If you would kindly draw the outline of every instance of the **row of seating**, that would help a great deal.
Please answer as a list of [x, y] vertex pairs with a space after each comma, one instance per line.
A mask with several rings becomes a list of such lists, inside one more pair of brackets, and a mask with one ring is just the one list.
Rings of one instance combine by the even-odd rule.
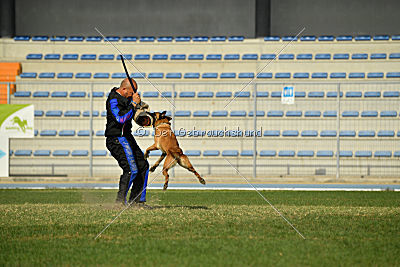
[[[90, 93], [86, 94], [86, 91], [73, 91], [68, 93], [67, 91], [54, 91], [50, 93], [49, 91], [36, 91], [32, 93], [31, 91], [18, 91], [14, 93], [14, 97], [18, 97], [27, 98], [31, 97], [38, 98], [46, 98], [50, 97], [55, 98], [67, 98], [68, 96], [72, 98], [85, 98], [86, 96], [90, 97]], [[400, 91], [367, 91], [363, 93], [360, 91], [347, 91], [345, 92], [340, 92], [340, 97], [353, 98], [360, 98], [364, 96], [364, 98], [379, 98], [382, 96], [386, 98], [400, 97]], [[248, 98], [252, 95], [250, 91], [235, 92], [225, 91], [218, 91], [216, 92], [206, 91], [197, 92], [197, 98], [204, 98], [223, 97], [221, 98], [229, 97]], [[325, 93], [324, 91], [312, 91], [307, 93], [304, 91], [295, 91], [295, 98], [306, 98], [304, 97], [312, 98], [337, 97], [337, 91], [329, 91]], [[172, 97], [172, 92], [168, 91], [162, 92], [160, 93], [156, 91], [146, 91], [141, 94], [142, 97], [147, 98], [158, 98], [159, 96], [168, 98]], [[281, 97], [282, 91], [274, 91], [270, 92], [266, 91], [257, 91], [256, 96], [259, 97], [272, 97], [277, 98]], [[174, 92], [174, 97], [187, 98], [196, 98], [196, 92], [192, 91], [182, 91], [178, 93]], [[99, 98], [108, 97], [109, 92], [96, 91], [92, 93], [94, 98]]]
[[[132, 36], [126, 36], [122, 37], [116, 36], [108, 36], [104, 38], [105, 42], [109, 41], [110, 42], [134, 42], [138, 41], [143, 42], [186, 42], [205, 42], [209, 41], [214, 42], [237, 41], [243, 41], [246, 39], [242, 36], [232, 36], [228, 37], [224, 36], [215, 36], [211, 37], [203, 36], [197, 36], [193, 37], [187, 36], [180, 36], [176, 37], [168, 36], [157, 37], [151, 36], [144, 36], [140, 37]], [[400, 40], [400, 35], [377, 35], [373, 36], [367, 35], [360, 35], [354, 37], [350, 35], [343, 35], [335, 37], [331, 35], [318, 37], [311, 35], [307, 36], [302, 36], [298, 38], [295, 36], [285, 36], [281, 37], [277, 36], [272, 36], [264, 37], [264, 41], [270, 41], [274, 42], [279, 41], [295, 41], [299, 40], [308, 42], [313, 41], [318, 41], [322, 42], [327, 41], [339, 41], [337, 42], [346, 41], [387, 41], [391, 40], [393, 41]], [[100, 42], [104, 39], [100, 36], [91, 36], [87, 37], [81, 36], [72, 36], [68, 37], [64, 36], [28, 36], [18, 36], [14, 37], [14, 41], [37, 41], [41, 42], [45, 41], [58, 42], [62, 42], [66, 41], [73, 42]]]
[[[263, 132], [263, 136], [268, 137], [319, 137], [337, 137], [337, 130], [322, 130], [319, 132], [316, 130], [305, 130], [301, 131], [295, 130], [266, 130]], [[339, 132], [339, 136], [344, 137], [356, 137], [358, 134], [358, 137], [396, 137], [396, 132], [393, 130], [381, 130], [377, 131], [373, 130], [362, 130], [358, 131], [352, 130], [343, 130]], [[60, 130], [58, 133], [58, 137], [73, 137], [77, 136], [84, 137], [90, 136], [90, 130], [81, 130], [77, 131], [73, 130]], [[57, 135], [57, 130], [43, 130], [41, 131], [35, 130], [35, 136], [49, 137], [49, 136], [53, 137]], [[150, 130], [141, 129], [137, 131], [133, 131], [133, 136], [150, 136]], [[246, 135], [242, 132], [241, 136], [237, 130], [228, 130], [227, 133], [223, 132], [224, 136], [231, 136], [233, 137], [242, 136]], [[188, 136], [188, 132], [184, 129], [174, 130], [175, 135], [182, 137]], [[93, 133], [94, 136], [104, 136], [104, 130], [99, 130]], [[210, 133], [210, 137], [215, 135], [216, 136], [219, 134], [220, 130], [213, 130], [215, 131]], [[397, 137], [400, 137], [400, 130], [397, 132]], [[154, 132], [152, 132], [151, 136], [154, 136]]]
[[[133, 57], [131, 54], [124, 55], [124, 58], [131, 60], [132, 58], [135, 60], [168, 60], [168, 58], [171, 60], [217, 60], [239, 60], [240, 58], [243, 60], [272, 60], [276, 58], [280, 60], [312, 60], [313, 58], [316, 60], [349, 60], [350, 58], [353, 60], [364, 60], [369, 59], [373, 60], [382, 59], [400, 59], [400, 53], [391, 53], [388, 55], [385, 53], [372, 53], [369, 55], [366, 53], [354, 53], [351, 55], [348, 53], [337, 53], [332, 55], [329, 53], [319, 53], [314, 56], [310, 53], [294, 54], [280, 54], [277, 58], [277, 54], [263, 54], [259, 55], [254, 53], [248, 53], [241, 56], [238, 54], [210, 54], [206, 55], [202, 54], [192, 54], [188, 55], [184, 54], [173, 54], [169, 56], [168, 54], [138, 54]], [[26, 60], [40, 60], [44, 58], [46, 60], [60, 60], [61, 58], [64, 60], [78, 60], [79, 56], [78, 54], [65, 54], [62, 56], [59, 54], [48, 54], [44, 55], [40, 53], [31, 53], [26, 56]], [[114, 56], [114, 54], [100, 54], [97, 58], [97, 54], [81, 54], [80, 60], [104, 60], [121, 60], [121, 55]]]
[[[306, 110], [308, 111], [294, 110], [285, 111], [281, 110], [272, 110], [266, 111], [262, 110], [258, 110], [256, 114], [257, 117], [301, 117], [337, 117], [337, 112], [334, 110], [321, 111], [317, 110]], [[224, 110], [217, 110], [213, 111], [203, 110], [197, 110], [192, 112], [189, 110], [177, 110], [174, 115], [177, 117], [228, 117], [247, 117], [245, 116], [253, 117], [255, 111], [235, 110], [230, 111]], [[398, 113], [394, 110], [386, 110], [382, 111], [370, 110], [364, 111], [346, 110], [341, 112], [341, 117], [353, 117], [374, 118], [397, 117]], [[70, 110], [64, 112], [60, 110], [50, 110], [46, 111], [40, 110], [34, 110], [34, 117], [80, 117], [81, 115], [84, 117], [90, 117], [90, 111]], [[92, 116], [95, 117], [107, 117], [107, 111], [98, 112], [100, 111], [93, 111]], [[167, 111], [167, 116], [171, 116], [171, 111]]]
[[[371, 79], [380, 79], [385, 78], [385, 72], [368, 72], [367, 74], [363, 72], [352, 72], [348, 73], [344, 72], [331, 72], [328, 76], [328, 72], [315, 72], [311, 73], [305, 72], [296, 72], [292, 74], [291, 72], [278, 72], [274, 73], [268, 72], [264, 72], [256, 74], [253, 72], [242, 72], [238, 73], [232, 72], [224, 72], [220, 73], [214, 72], [206, 72], [201, 74], [198, 72], [188, 72], [183, 74], [179, 72], [172, 72], [168, 73], [158, 72], [152, 72], [147, 75], [147, 79], [182, 79], [180, 78], [189, 79], [217, 79], [218, 77], [221, 79], [251, 79], [255, 77], [259, 79], [288, 79], [292, 78], [297, 79], [309, 79], [310, 77], [313, 79], [327, 79], [328, 77], [331, 79], [362, 79], [366, 78]], [[37, 77], [43, 79], [71, 79], [75, 77], [75, 79], [88, 79], [92, 78], [92, 72], [79, 72], [75, 74], [71, 72], [61, 72], [56, 74], [55, 72], [43, 72], [39, 73], [33, 72], [24, 72], [20, 74], [20, 78], [36, 79]], [[127, 76], [123, 73], [114, 73], [101, 72], [97, 73], [93, 73], [93, 79], [99, 79], [122, 79]], [[386, 78], [400, 78], [400, 72], [386, 72]], [[132, 73], [131, 78], [144, 78], [146, 77], [146, 73]]]
[[[67, 157], [71, 155], [73, 157], [85, 157], [89, 156], [89, 150], [53, 150], [55, 151], [41, 149], [33, 151], [28, 149], [23, 150], [15, 150], [17, 151], [10, 150], [10, 156], [23, 157], [31, 157], [32, 155], [36, 157], [48, 157], [52, 156], [57, 157]], [[295, 150], [261, 150], [258, 156], [265, 157], [295, 157], [297, 154], [297, 157], [334, 157], [337, 152], [330, 150], [320, 150], [316, 151], [310, 150], [300, 150], [296, 152]], [[239, 152], [238, 150], [204, 150], [202, 154], [200, 150], [186, 150], [184, 153], [188, 156], [197, 157], [195, 156], [216, 157], [220, 156], [225, 157], [251, 157], [255, 154], [253, 150], [243, 150]], [[368, 150], [354, 151], [345, 150], [339, 152], [339, 156], [347, 158], [352, 157], [362, 157], [389, 158], [393, 157], [398, 158], [400, 157], [400, 151], [381, 150], [375, 151]], [[99, 157], [112, 156], [105, 150], [93, 150], [92, 156]], [[149, 156], [161, 156], [161, 151], [151, 151]]]

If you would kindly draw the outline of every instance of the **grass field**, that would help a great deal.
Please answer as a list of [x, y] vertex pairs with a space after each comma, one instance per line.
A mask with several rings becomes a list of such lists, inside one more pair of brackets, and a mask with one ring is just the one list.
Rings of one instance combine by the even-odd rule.
[[203, 266], [210, 265], [226, 266], [261, 265], [284, 266], [288, 265], [329, 266], [391, 266], [400, 265], [400, 193], [392, 192], [316, 192], [264, 191], [263, 194], [306, 236], [305, 241], [254, 191], [185, 191], [169, 190], [165, 192], [154, 190], [148, 192], [149, 203], [157, 208], [152, 210], [128, 209], [108, 228], [98, 240], [93, 239], [120, 211], [112, 205], [116, 192], [112, 190], [0, 190], [0, 265], [71, 265], [108, 265], [145, 266], [164, 265], [168, 266], [187, 265]]

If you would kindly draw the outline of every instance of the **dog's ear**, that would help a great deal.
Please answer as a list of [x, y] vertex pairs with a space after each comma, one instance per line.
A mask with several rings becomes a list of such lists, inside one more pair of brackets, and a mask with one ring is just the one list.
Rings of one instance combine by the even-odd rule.
[[166, 111], [164, 111], [160, 113], [160, 115], [164, 115], [165, 117]]
[[164, 117], [168, 119], [168, 121], [172, 120], [172, 117], [168, 116], [166, 116]]

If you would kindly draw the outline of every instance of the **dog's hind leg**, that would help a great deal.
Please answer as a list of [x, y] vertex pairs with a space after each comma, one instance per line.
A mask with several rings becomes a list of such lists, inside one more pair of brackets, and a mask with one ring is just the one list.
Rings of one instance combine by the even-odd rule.
[[146, 149], [145, 154], [144, 152], [144, 157], [146, 160], [149, 156], [149, 152], [154, 150], [158, 150], [157, 146], [155, 145], [157, 144], [154, 144], [152, 145]]
[[176, 163], [177, 160], [174, 158], [172, 154], [168, 153], [165, 160], [162, 173], [165, 177], [165, 181], [164, 185], [163, 190], [166, 190], [168, 186], [169, 179], [168, 170], [173, 167]]
[[182, 154], [178, 160], [178, 164], [184, 168], [195, 174], [201, 184], [205, 185], [206, 183], [204, 179], [200, 176], [194, 168], [189, 160], [189, 159], [186, 155]]
[[162, 153], [162, 155], [160, 157], [149, 170], [150, 172], [154, 172], [161, 162], [166, 156], [166, 153]]

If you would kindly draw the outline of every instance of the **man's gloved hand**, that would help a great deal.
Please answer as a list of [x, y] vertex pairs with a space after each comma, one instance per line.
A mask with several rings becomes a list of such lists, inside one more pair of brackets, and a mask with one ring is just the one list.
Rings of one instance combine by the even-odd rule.
[[134, 93], [132, 96], [132, 104], [135, 108], [136, 106], [137, 105], [141, 103], [141, 99], [139, 94], [138, 93]]

